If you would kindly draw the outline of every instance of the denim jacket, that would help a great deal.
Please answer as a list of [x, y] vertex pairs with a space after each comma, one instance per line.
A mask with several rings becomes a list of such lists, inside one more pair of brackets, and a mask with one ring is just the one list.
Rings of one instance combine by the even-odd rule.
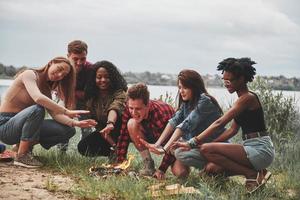
[[[216, 120], [222, 115], [221, 111], [218, 106], [213, 103], [209, 96], [200, 93], [200, 97], [194, 109], [190, 110], [191, 102], [183, 102], [179, 110], [175, 114], [169, 121], [169, 123], [172, 127], [181, 129], [183, 133], [182, 137], [184, 140], [188, 140], [197, 135], [198, 135], [212, 124]], [[222, 128], [205, 140], [205, 142], [209, 142], [218, 137], [226, 129]]]

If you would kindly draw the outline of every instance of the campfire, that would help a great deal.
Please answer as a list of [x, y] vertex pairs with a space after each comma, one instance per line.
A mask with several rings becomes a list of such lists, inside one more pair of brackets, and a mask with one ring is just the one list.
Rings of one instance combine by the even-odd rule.
[[89, 170], [89, 174], [92, 176], [106, 178], [113, 175], [127, 175], [127, 170], [130, 166], [133, 159], [134, 159], [134, 155], [130, 154], [128, 155], [128, 159], [119, 164], [103, 164], [99, 167], [92, 166]]

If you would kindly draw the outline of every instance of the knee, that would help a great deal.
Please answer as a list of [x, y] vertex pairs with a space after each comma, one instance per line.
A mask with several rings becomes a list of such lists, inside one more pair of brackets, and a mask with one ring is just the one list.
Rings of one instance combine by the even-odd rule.
[[180, 166], [176, 165], [171, 168], [173, 175], [179, 178], [186, 178], [189, 174], [190, 171], [188, 167], [182, 165]]
[[131, 136], [135, 135], [137, 133], [137, 129], [138, 130], [140, 125], [135, 119], [131, 118], [128, 122], [127, 125], [128, 131]]
[[175, 158], [184, 164], [188, 163], [189, 158], [186, 154], [186, 152], [185, 152], [180, 149], [176, 149], [174, 152], [174, 154]]
[[44, 119], [45, 115], [45, 108], [40, 105], [33, 105], [32, 108], [32, 115], [41, 118], [39, 119]]
[[66, 132], [65, 130], [65, 135], [67, 139], [69, 139], [75, 135], [76, 131], [77, 130], [73, 127], [67, 127]]

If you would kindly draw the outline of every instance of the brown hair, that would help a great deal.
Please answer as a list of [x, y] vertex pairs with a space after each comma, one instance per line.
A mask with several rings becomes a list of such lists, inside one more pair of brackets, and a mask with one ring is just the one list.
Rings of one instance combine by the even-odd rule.
[[134, 85], [133, 85], [128, 89], [127, 94], [127, 98], [133, 99], [133, 100], [137, 99], [141, 99], [145, 105], [148, 105], [149, 101], [149, 97], [150, 95], [147, 86], [143, 83], [138, 83]]
[[71, 42], [68, 45], [68, 51], [69, 55], [70, 53], [79, 54], [85, 51], [87, 54], [88, 47], [86, 43], [80, 40], [75, 40]]
[[53, 84], [50, 89], [56, 89], [60, 98], [63, 99], [66, 106], [66, 108], [70, 109], [74, 108], [75, 100], [75, 92], [76, 76], [76, 72], [74, 67], [67, 58], [63, 57], [56, 57], [49, 61], [48, 64], [43, 67], [39, 69], [32, 69], [35, 71], [41, 76], [46, 76], [48, 71], [48, 70], [53, 63], [59, 63], [63, 62], [69, 65], [70, 67], [70, 72], [61, 80], [53, 83]]
[[[207, 90], [206, 90], [204, 82], [200, 74], [197, 72], [193, 70], [187, 69], [185, 69], [181, 71], [180, 72], [178, 75], [177, 85], [179, 84], [179, 80], [183, 86], [192, 90], [191, 109], [194, 109], [195, 107], [196, 106], [201, 94], [203, 93], [210, 97], [210, 98], [214, 104], [218, 106], [221, 111], [223, 111], [222, 110], [217, 101], [215, 98], [208, 94]], [[183, 101], [183, 100], [179, 92], [179, 90], [177, 95], [178, 99], [178, 109], [179, 109]]]

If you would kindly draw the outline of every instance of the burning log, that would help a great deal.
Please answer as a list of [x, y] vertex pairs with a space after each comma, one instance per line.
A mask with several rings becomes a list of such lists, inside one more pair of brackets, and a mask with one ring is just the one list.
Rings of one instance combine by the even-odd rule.
[[93, 166], [90, 168], [89, 169], [89, 174], [92, 176], [106, 178], [113, 175], [127, 175], [127, 169], [129, 168], [134, 157], [132, 154], [128, 154], [128, 159], [119, 164], [102, 164], [102, 166], [98, 167]]

